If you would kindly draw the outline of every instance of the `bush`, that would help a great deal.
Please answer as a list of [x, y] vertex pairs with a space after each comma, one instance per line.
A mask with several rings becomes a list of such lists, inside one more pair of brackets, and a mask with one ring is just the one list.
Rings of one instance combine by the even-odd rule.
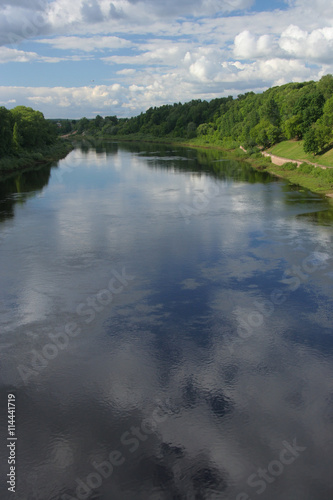
[[239, 148], [240, 152], [239, 145], [236, 141], [229, 137], [226, 137], [222, 139], [222, 144], [225, 149], [235, 149], [237, 152]]
[[327, 169], [323, 171], [324, 176], [327, 180], [332, 181], [333, 181], [333, 168], [327, 168]]
[[314, 167], [312, 171], [312, 175], [315, 177], [323, 177], [325, 173], [325, 170], [321, 169], [323, 168], [318, 167]]
[[259, 153], [261, 155], [260, 149], [256, 146], [249, 146], [244, 148], [247, 150], [248, 154], [253, 155]]
[[314, 167], [311, 165], [306, 163], [302, 163], [299, 168], [299, 172], [306, 174], [308, 174], [312, 173], [312, 172], [315, 167]]
[[282, 170], [292, 171], [297, 169], [297, 163], [289, 162], [287, 162], [280, 166], [281, 171]]
[[250, 153], [250, 156], [253, 158], [258, 159], [262, 158], [262, 155], [259, 151], [259, 153], [257, 152], [253, 152], [255, 153]]

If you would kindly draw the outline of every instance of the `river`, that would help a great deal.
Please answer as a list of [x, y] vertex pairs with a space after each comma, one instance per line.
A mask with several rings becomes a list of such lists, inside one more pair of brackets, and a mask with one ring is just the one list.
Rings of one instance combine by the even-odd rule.
[[[62, 161], [39, 170], [19, 174], [0, 182], [1, 376], [1, 434], [0, 448], [1, 498], [24, 500], [256, 500], [331, 500], [333, 493], [333, 307], [333, 276], [332, 257], [333, 207], [326, 199], [223, 156], [221, 152], [143, 144], [107, 143], [92, 146], [83, 142]], [[15, 427], [7, 428], [7, 397], [15, 411]], [[10, 471], [10, 452], [15, 464]]]

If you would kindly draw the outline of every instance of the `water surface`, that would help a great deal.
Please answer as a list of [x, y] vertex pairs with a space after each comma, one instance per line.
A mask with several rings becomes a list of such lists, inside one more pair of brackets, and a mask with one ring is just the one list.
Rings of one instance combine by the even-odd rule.
[[[328, 200], [234, 161], [224, 159], [221, 153], [166, 146], [106, 143], [93, 148], [83, 144], [56, 165], [14, 176], [0, 183], [1, 375], [1, 474], [4, 479], [8, 471], [6, 405], [8, 392], [16, 394], [17, 430], [17, 499], [32, 500], [78, 499], [125, 500], [213, 499], [326, 500], [332, 499], [333, 427], [332, 301], [333, 295], [332, 242], [333, 212]], [[3, 498], [14, 498], [2, 482]]]

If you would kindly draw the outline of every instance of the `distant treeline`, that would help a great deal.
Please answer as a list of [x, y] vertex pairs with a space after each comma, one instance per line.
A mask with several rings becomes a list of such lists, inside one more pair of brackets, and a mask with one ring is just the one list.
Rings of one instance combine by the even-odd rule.
[[57, 128], [55, 124], [45, 119], [42, 113], [29, 107], [22, 106], [18, 106], [13, 109], [9, 110], [4, 107], [0, 107], [0, 157], [7, 156], [18, 156], [27, 151], [36, 150], [55, 143], [57, 136]]
[[76, 130], [80, 133], [105, 136], [125, 136], [131, 134], [144, 134], [159, 138], [167, 137], [192, 139], [198, 137], [204, 142], [230, 147], [241, 144], [246, 148], [257, 146], [266, 148], [285, 139], [304, 139], [304, 152], [318, 154], [330, 147], [333, 140], [333, 75], [326, 75], [316, 82], [291, 83], [271, 88], [260, 94], [249, 92], [239, 95], [236, 99], [231, 96], [214, 99], [210, 101], [194, 100], [184, 104], [178, 103], [151, 108], [135, 117], [119, 119], [115, 116], [102, 117], [98, 114], [95, 119], [67, 120], [60, 120], [61, 133], [67, 133]]

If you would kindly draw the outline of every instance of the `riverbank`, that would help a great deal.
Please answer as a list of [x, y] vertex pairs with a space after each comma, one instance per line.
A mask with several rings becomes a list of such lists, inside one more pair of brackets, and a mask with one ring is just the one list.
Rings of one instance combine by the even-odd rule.
[[305, 162], [315, 166], [326, 167], [333, 167], [333, 149], [329, 149], [321, 154], [315, 155], [308, 153], [304, 152], [304, 140], [295, 141], [297, 140], [286, 140], [276, 144], [268, 149], [267, 152], [278, 157], [282, 157], [290, 159], [287, 161], [294, 161]]
[[318, 194], [333, 198], [333, 168], [331, 173], [332, 177], [327, 172], [332, 169], [323, 170], [314, 166], [310, 169], [298, 168], [294, 165], [301, 166], [303, 160], [289, 160], [285, 158], [281, 165], [275, 165], [272, 161], [270, 156], [265, 156], [256, 147], [251, 151], [247, 151], [235, 143], [231, 143], [229, 148], [222, 143], [211, 143], [205, 140], [198, 138], [189, 139], [179, 138], [158, 138], [150, 135], [136, 134], [123, 136], [102, 136], [97, 137], [85, 135], [83, 136], [76, 136], [75, 139], [80, 139], [94, 142], [97, 140], [110, 140], [122, 142], [133, 142], [174, 145], [202, 149], [212, 149], [222, 151], [227, 158], [246, 162], [259, 171], [265, 171], [276, 177], [287, 180], [291, 183], [310, 190]]
[[46, 164], [65, 158], [74, 147], [71, 142], [63, 140], [58, 140], [55, 144], [33, 152], [25, 151], [17, 155], [8, 156], [0, 159], [0, 177], [16, 172], [25, 170], [35, 166]]

